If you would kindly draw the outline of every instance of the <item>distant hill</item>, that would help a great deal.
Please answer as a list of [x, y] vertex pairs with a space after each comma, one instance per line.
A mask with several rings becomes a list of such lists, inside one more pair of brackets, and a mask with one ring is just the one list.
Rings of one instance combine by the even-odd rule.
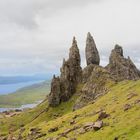
[[50, 79], [50, 77], [44, 74], [36, 74], [38, 75], [26, 76], [0, 76], [0, 84], [13, 84], [25, 82], [34, 81], [42, 80], [46, 80]]
[[43, 100], [48, 93], [49, 93], [50, 87], [50, 81], [46, 81], [41, 83], [36, 84], [26, 87], [20, 89], [14, 93], [13, 93], [6, 95], [0, 95], [0, 107], [20, 107], [21, 105], [34, 103], [34, 102], [38, 101]]

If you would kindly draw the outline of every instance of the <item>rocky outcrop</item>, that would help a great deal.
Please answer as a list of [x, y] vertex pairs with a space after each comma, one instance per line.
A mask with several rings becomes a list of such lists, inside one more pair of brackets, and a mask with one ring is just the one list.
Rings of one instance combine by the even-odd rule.
[[[73, 110], [76, 110], [83, 107], [89, 103], [93, 101], [99, 97], [107, 93], [111, 85], [114, 84], [114, 80], [115, 81], [113, 77], [111, 76], [109, 72], [102, 67], [101, 66], [90, 64], [92, 65], [87, 66], [83, 71], [85, 71], [84, 74], [84, 78], [86, 75], [87, 79], [86, 83], [84, 83], [86, 81], [83, 81], [84, 84], [83, 88], [81, 89], [81, 93], [80, 93], [81, 95], [77, 100], [73, 108]], [[92, 68], [92, 73], [91, 71]]]
[[54, 76], [51, 83], [51, 91], [49, 97], [49, 102], [50, 106], [54, 107], [60, 104], [60, 92], [61, 94], [60, 85], [60, 78], [59, 77], [55, 77], [55, 74]]
[[140, 77], [140, 72], [136, 67], [130, 58], [131, 57], [126, 58], [128, 59], [124, 58], [123, 54], [123, 50], [121, 46], [117, 45], [116, 45], [114, 49], [112, 50], [109, 61], [109, 65], [106, 68], [110, 73], [112, 75], [116, 78], [115, 79], [119, 81], [127, 79], [125, 80], [138, 80]]
[[53, 78], [52, 82], [51, 91], [51, 92], [48, 99], [49, 99], [49, 102], [50, 106], [56, 106], [62, 102], [69, 100], [69, 99], [74, 93], [76, 89], [77, 84], [81, 81], [82, 77], [82, 69], [80, 65], [81, 61], [79, 50], [77, 45], [77, 41], [76, 41], [75, 37], [73, 38], [72, 47], [70, 48], [69, 59], [67, 61], [63, 60], [63, 64], [60, 70], [61, 72], [60, 78]]
[[87, 65], [94, 64], [99, 65], [100, 61], [100, 57], [98, 51], [96, 47], [96, 45], [93, 38], [90, 33], [88, 33], [86, 43], [86, 59]]
[[81, 61], [81, 60], [78, 47], [77, 45], [77, 41], [75, 40], [75, 36], [73, 39], [72, 47], [70, 49], [69, 58], [66, 62], [64, 59], [62, 67], [60, 71], [61, 71], [60, 82], [61, 80], [61, 101], [67, 101], [72, 95], [75, 91], [77, 85], [81, 80], [82, 69], [80, 65]]
[[73, 38], [72, 47], [70, 48], [69, 57], [67, 61], [64, 58], [63, 63], [63, 64], [60, 70], [61, 72], [60, 78], [54, 76], [51, 87], [51, 92], [48, 99], [49, 99], [49, 105], [53, 107], [57, 106], [58, 105], [62, 102], [68, 101], [72, 95], [76, 92], [76, 88], [80, 85], [80, 90], [78, 90], [78, 95], [80, 95], [74, 105], [73, 110], [76, 110], [92, 102], [109, 91], [110, 86], [118, 81], [125, 80], [135, 80], [140, 79], [140, 72], [136, 67], [129, 57], [127, 58], [129, 59], [124, 58], [123, 51], [122, 47], [118, 45], [115, 46], [111, 53], [108, 66], [104, 67], [99, 66], [100, 61], [100, 57], [93, 38], [89, 32], [87, 36], [86, 47], [86, 56], [87, 66], [82, 70], [81, 65], [80, 67], [81, 60], [80, 56], [79, 51], [75, 37]]

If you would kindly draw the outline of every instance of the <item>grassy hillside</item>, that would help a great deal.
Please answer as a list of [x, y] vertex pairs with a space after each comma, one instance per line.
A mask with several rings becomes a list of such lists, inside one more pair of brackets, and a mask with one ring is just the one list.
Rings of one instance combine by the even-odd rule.
[[22, 105], [27, 104], [34, 103], [36, 101], [43, 100], [49, 92], [50, 88], [50, 81], [45, 81], [47, 82], [44, 82], [23, 88], [14, 93], [6, 95], [0, 95], [0, 107], [18, 107]]
[[[21, 132], [19, 128], [23, 125], [25, 129], [23, 130], [22, 137], [25, 137], [26, 140], [30, 135], [30, 140], [36, 136], [36, 132], [32, 137], [31, 132], [32, 128], [36, 129], [40, 128], [39, 132], [40, 136], [41, 137], [35, 138], [39, 140], [44, 140], [47, 138], [53, 137], [54, 138], [67, 131], [67, 136], [61, 136], [59, 140], [66, 140], [69, 138], [77, 138], [77, 140], [116, 140], [114, 139], [123, 140], [139, 140], [140, 138], [140, 85], [140, 81], [124, 81], [114, 85], [107, 94], [99, 98], [95, 103], [91, 103], [85, 107], [79, 110], [73, 112], [72, 109], [75, 101], [78, 95], [76, 94], [67, 102], [63, 103], [55, 108], [48, 108], [48, 104], [46, 100], [35, 108], [10, 118], [0, 119], [0, 129], [1, 135], [8, 133], [8, 129], [12, 128], [14, 132], [13, 132], [15, 136], [18, 136]], [[88, 122], [96, 122], [99, 114], [98, 113], [101, 109], [105, 111], [110, 117], [103, 119], [104, 125], [101, 129], [97, 131], [91, 130], [86, 132], [82, 134], [80, 132], [84, 125]], [[47, 132], [52, 128], [59, 128], [54, 132]], [[130, 106], [126, 111], [125, 108], [126, 104]], [[71, 124], [69, 123], [74, 119], [75, 123]], [[80, 85], [77, 90], [81, 89], [82, 85]], [[74, 131], [73, 128], [77, 128]], [[71, 130], [68, 133], [68, 129]]]

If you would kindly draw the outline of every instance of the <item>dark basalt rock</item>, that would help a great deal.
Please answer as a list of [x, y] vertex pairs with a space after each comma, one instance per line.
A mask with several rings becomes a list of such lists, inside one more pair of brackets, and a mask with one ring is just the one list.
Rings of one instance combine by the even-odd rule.
[[86, 57], [87, 65], [94, 64], [99, 65], [100, 61], [100, 57], [98, 51], [96, 47], [96, 45], [93, 38], [90, 33], [88, 33], [86, 43]]
[[59, 77], [55, 77], [55, 74], [52, 80], [51, 86], [51, 90], [50, 94], [48, 98], [50, 106], [54, 107], [60, 104], [60, 92], [61, 94], [60, 85], [60, 78]]
[[81, 61], [81, 60], [80, 56], [79, 51], [75, 37], [73, 39], [72, 47], [70, 48], [69, 59], [67, 61], [63, 60], [63, 64], [60, 70], [61, 72], [60, 78], [53, 78], [51, 86], [51, 92], [48, 99], [49, 99], [49, 102], [50, 106], [56, 106], [62, 102], [69, 100], [69, 99], [74, 93], [76, 89], [77, 84], [81, 81], [82, 77], [82, 69], [80, 65]]
[[63, 64], [61, 70], [61, 74], [60, 78], [61, 84], [61, 101], [67, 101], [72, 95], [75, 91], [77, 84], [81, 81], [82, 69], [80, 65], [81, 61], [81, 60], [78, 47], [77, 45], [77, 41], [75, 40], [75, 36], [73, 39], [72, 47], [70, 49], [69, 58], [66, 62], [64, 59]]
[[99, 66], [100, 61], [100, 57], [93, 38], [89, 32], [87, 36], [86, 47], [86, 55], [87, 67], [82, 70], [81, 65], [80, 67], [81, 60], [80, 56], [79, 51], [75, 37], [73, 39], [72, 46], [70, 49], [69, 56], [68, 60], [63, 59], [63, 64], [60, 70], [62, 72], [61, 73], [60, 77], [54, 77], [52, 81], [51, 88], [51, 92], [48, 98], [49, 100], [49, 105], [53, 107], [57, 106], [58, 105], [62, 102], [68, 101], [70, 98], [76, 91], [77, 86], [81, 84], [82, 86], [78, 94], [79, 95], [80, 95], [77, 99], [73, 108], [73, 110], [76, 110], [94, 101], [99, 97], [105, 94], [109, 91], [109, 86], [110, 86], [118, 81], [125, 80], [136, 80], [140, 79], [140, 72], [129, 57], [126, 59], [123, 54], [123, 50], [121, 46], [117, 45], [115, 47], [112, 51], [110, 56], [109, 63], [106, 67], [103, 67]]
[[117, 45], [116, 45], [114, 49], [112, 50], [109, 61], [109, 65], [106, 68], [110, 73], [112, 75], [116, 78], [116, 80], [120, 81], [123, 80], [138, 80], [140, 77], [140, 72], [136, 67], [130, 58], [131, 57], [126, 58], [128, 59], [124, 58], [123, 54], [123, 50], [121, 46]]

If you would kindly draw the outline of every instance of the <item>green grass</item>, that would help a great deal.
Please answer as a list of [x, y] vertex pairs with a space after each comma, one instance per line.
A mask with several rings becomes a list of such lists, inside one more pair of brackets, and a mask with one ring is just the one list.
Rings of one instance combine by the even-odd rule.
[[[10, 118], [0, 120], [1, 125], [0, 126], [0, 132], [6, 134], [8, 129], [9, 125], [15, 125], [15, 134], [18, 134], [18, 130], [19, 126], [23, 123], [25, 127], [24, 137], [26, 137], [32, 127], [41, 128], [42, 132], [48, 134], [44, 137], [38, 140], [43, 140], [49, 137], [57, 137], [58, 134], [63, 132], [69, 128], [73, 128], [69, 123], [75, 115], [78, 115], [75, 126], [79, 125], [81, 126], [87, 122], [96, 122], [98, 115], [94, 113], [100, 109], [104, 109], [109, 115], [110, 113], [110, 118], [104, 119], [104, 123], [110, 124], [108, 126], [104, 126], [101, 130], [97, 131], [91, 131], [81, 135], [75, 132], [68, 133], [68, 137], [74, 138], [75, 136], [79, 140], [114, 140], [115, 137], [117, 137], [121, 140], [140, 140], [140, 105], [133, 103], [138, 99], [140, 99], [140, 81], [124, 81], [114, 85], [107, 94], [99, 98], [94, 104], [90, 104], [87, 106], [79, 110], [72, 112], [72, 108], [76, 99], [78, 95], [76, 93], [69, 101], [62, 104], [55, 108], [50, 108], [47, 110], [48, 106], [47, 101], [45, 101], [33, 110], [27, 111], [17, 116]], [[48, 133], [49, 129], [56, 126], [60, 127], [58, 131], [53, 133]], [[123, 108], [125, 104], [131, 104], [132, 108], [124, 112]], [[135, 93], [138, 95], [128, 100], [127, 98], [129, 93]], [[82, 86], [79, 86], [77, 90], [80, 90]], [[60, 116], [55, 117], [54, 114], [58, 114]], [[67, 138], [61, 138], [64, 140]]]
[[31, 86], [23, 88], [14, 93], [6, 95], [0, 95], [0, 106], [1, 108], [8, 107], [20, 107], [21, 105], [35, 103], [37, 101], [39, 101], [45, 99], [46, 95], [49, 94], [50, 87], [48, 81], [47, 82], [39, 83], [40, 84], [35, 84]]

